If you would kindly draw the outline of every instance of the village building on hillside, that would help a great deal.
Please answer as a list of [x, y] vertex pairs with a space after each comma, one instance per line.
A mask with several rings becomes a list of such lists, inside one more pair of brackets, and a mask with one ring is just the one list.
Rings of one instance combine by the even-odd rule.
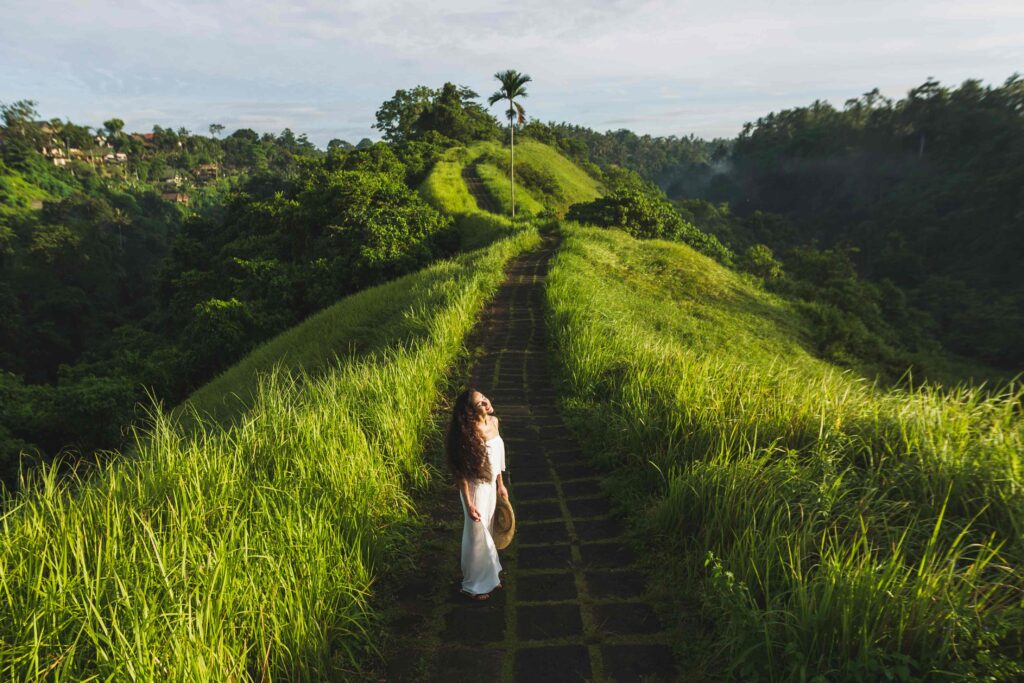
[[161, 192], [161, 198], [166, 201], [185, 205], [189, 205], [189, 197], [188, 193], [171, 190]]
[[210, 180], [214, 180], [219, 176], [220, 170], [220, 165], [217, 163], [209, 163], [205, 164], [200, 164], [192, 169], [192, 173], [198, 181], [203, 182]]
[[66, 166], [69, 160], [67, 155], [65, 154], [64, 149], [58, 146], [54, 146], [50, 147], [44, 147], [40, 150], [42, 155], [46, 158], [52, 161], [55, 166], [61, 167]]
[[163, 183], [165, 191], [174, 191], [182, 187], [187, 179], [178, 169], [169, 168], [162, 171], [160, 175], [160, 181]]

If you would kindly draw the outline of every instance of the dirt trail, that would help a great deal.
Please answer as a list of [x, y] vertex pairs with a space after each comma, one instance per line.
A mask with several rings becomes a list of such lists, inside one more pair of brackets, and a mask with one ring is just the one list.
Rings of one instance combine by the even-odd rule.
[[463, 167], [462, 174], [463, 179], [470, 193], [474, 198], [478, 207], [482, 210], [494, 213], [501, 213], [501, 209], [483, 183], [478, 174], [477, 167], [479, 160], [477, 160], [468, 165]]
[[490, 397], [501, 420], [510, 478], [510, 496], [517, 515], [517, 535], [511, 547], [501, 553], [505, 586], [484, 603], [471, 602], [459, 595], [459, 546], [463, 516], [455, 492], [445, 510], [441, 546], [432, 555], [439, 566], [426, 568], [407, 592], [419, 599], [410, 602], [409, 632], [401, 638], [405, 661], [390, 661], [387, 680], [478, 681], [608, 681], [675, 680], [677, 675], [671, 646], [650, 604], [644, 600], [645, 578], [632, 566], [635, 558], [623, 538], [624, 528], [611, 514], [599, 477], [560, 417], [547, 363], [544, 299], [545, 277], [556, 239], [548, 237], [542, 247], [511, 262], [507, 278], [474, 335], [484, 351], [471, 373], [472, 383]]

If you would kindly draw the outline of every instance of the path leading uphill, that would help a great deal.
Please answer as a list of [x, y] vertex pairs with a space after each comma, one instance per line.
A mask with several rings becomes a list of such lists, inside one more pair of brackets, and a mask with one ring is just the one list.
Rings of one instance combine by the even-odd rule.
[[478, 207], [482, 210], [494, 213], [500, 213], [501, 209], [483, 183], [479, 176], [477, 168], [479, 161], [475, 161], [462, 168], [462, 177], [470, 193], [474, 198]]
[[406, 651], [401, 655], [416, 658], [418, 663], [389, 662], [389, 680], [476, 681], [608, 681], [675, 680], [673, 653], [651, 606], [643, 600], [644, 578], [632, 565], [635, 558], [623, 538], [624, 527], [610, 515], [609, 502], [602, 494], [600, 479], [560, 417], [545, 348], [544, 283], [555, 240], [549, 236], [541, 249], [519, 257], [509, 265], [508, 276], [474, 335], [484, 352], [472, 371], [472, 384], [492, 399], [506, 445], [510, 496], [517, 515], [517, 534], [511, 547], [501, 553], [505, 586], [485, 602], [472, 602], [459, 594], [459, 546], [463, 514], [453, 489], [445, 511], [443, 547], [435, 556], [439, 567], [424, 567], [417, 589], [420, 605], [430, 605], [431, 614], [420, 615], [419, 652]]

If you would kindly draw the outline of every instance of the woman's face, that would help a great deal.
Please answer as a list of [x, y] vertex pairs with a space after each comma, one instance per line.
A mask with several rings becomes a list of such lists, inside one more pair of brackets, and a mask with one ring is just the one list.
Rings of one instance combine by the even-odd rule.
[[491, 415], [495, 412], [488, 398], [479, 392], [474, 392], [471, 397], [471, 401], [477, 415], [481, 419], [487, 415]]

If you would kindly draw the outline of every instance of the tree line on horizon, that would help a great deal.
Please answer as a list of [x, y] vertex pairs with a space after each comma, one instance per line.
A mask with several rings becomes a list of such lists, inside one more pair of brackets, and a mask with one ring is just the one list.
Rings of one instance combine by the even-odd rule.
[[[816, 324], [829, 330], [820, 346], [863, 347], [866, 331], [837, 322], [836, 316], [854, 316], [889, 328], [885, 345], [925, 349], [937, 341], [946, 349], [1010, 377], [1024, 368], [1024, 281], [1015, 276], [1024, 246], [1024, 78], [1015, 74], [996, 87], [971, 78], [953, 89], [930, 79], [895, 101], [874, 90], [847, 101], [841, 110], [824, 101], [768, 114], [746, 125], [735, 139], [709, 141], [694, 137], [654, 137], [623, 130], [600, 133], [574, 125], [532, 123], [534, 136], [549, 141], [577, 159], [630, 169], [662, 189], [686, 218], [742, 256], [759, 274], [788, 272], [800, 280], [801, 297], [830, 305], [834, 311], [817, 313]], [[876, 346], [864, 351], [889, 364], [908, 360]]]
[[[129, 153], [121, 171], [77, 161], [60, 169], [39, 151], [54, 139], [66, 147], [88, 147], [98, 130], [68, 122], [40, 122], [31, 102], [3, 105], [0, 151], [0, 478], [13, 485], [20, 450], [47, 459], [66, 447], [83, 456], [124, 444], [120, 427], [136, 417], [135, 405], [151, 396], [173, 405], [261, 342], [347, 294], [408, 272], [455, 250], [450, 219], [423, 202], [415, 190], [445, 149], [481, 140], [501, 141], [511, 134], [470, 89], [448, 83], [396, 91], [375, 113], [384, 143], [331, 141], [325, 151], [287, 129], [278, 136], [211, 126], [210, 136], [159, 127], [145, 140], [126, 134], [118, 118], [99, 129], [112, 148]], [[1011, 372], [1021, 368], [1023, 286], [1012, 277], [1012, 261], [1019, 253], [1022, 177], [1021, 80], [1013, 78], [997, 89], [970, 81], [954, 91], [931, 81], [896, 103], [871, 92], [839, 111], [824, 103], [766, 115], [732, 140], [645, 136], [626, 131], [600, 133], [576, 125], [526, 121], [510, 106], [517, 134], [553, 145], [607, 184], [610, 196], [575, 208], [569, 216], [604, 225], [628, 223], [637, 236], [679, 239], [800, 302], [819, 330], [818, 350], [825, 358], [894, 375], [944, 347]], [[188, 207], [162, 200], [161, 191], [179, 176], [193, 199]], [[218, 178], [201, 184], [190, 171], [207, 163], [220, 168]]]

